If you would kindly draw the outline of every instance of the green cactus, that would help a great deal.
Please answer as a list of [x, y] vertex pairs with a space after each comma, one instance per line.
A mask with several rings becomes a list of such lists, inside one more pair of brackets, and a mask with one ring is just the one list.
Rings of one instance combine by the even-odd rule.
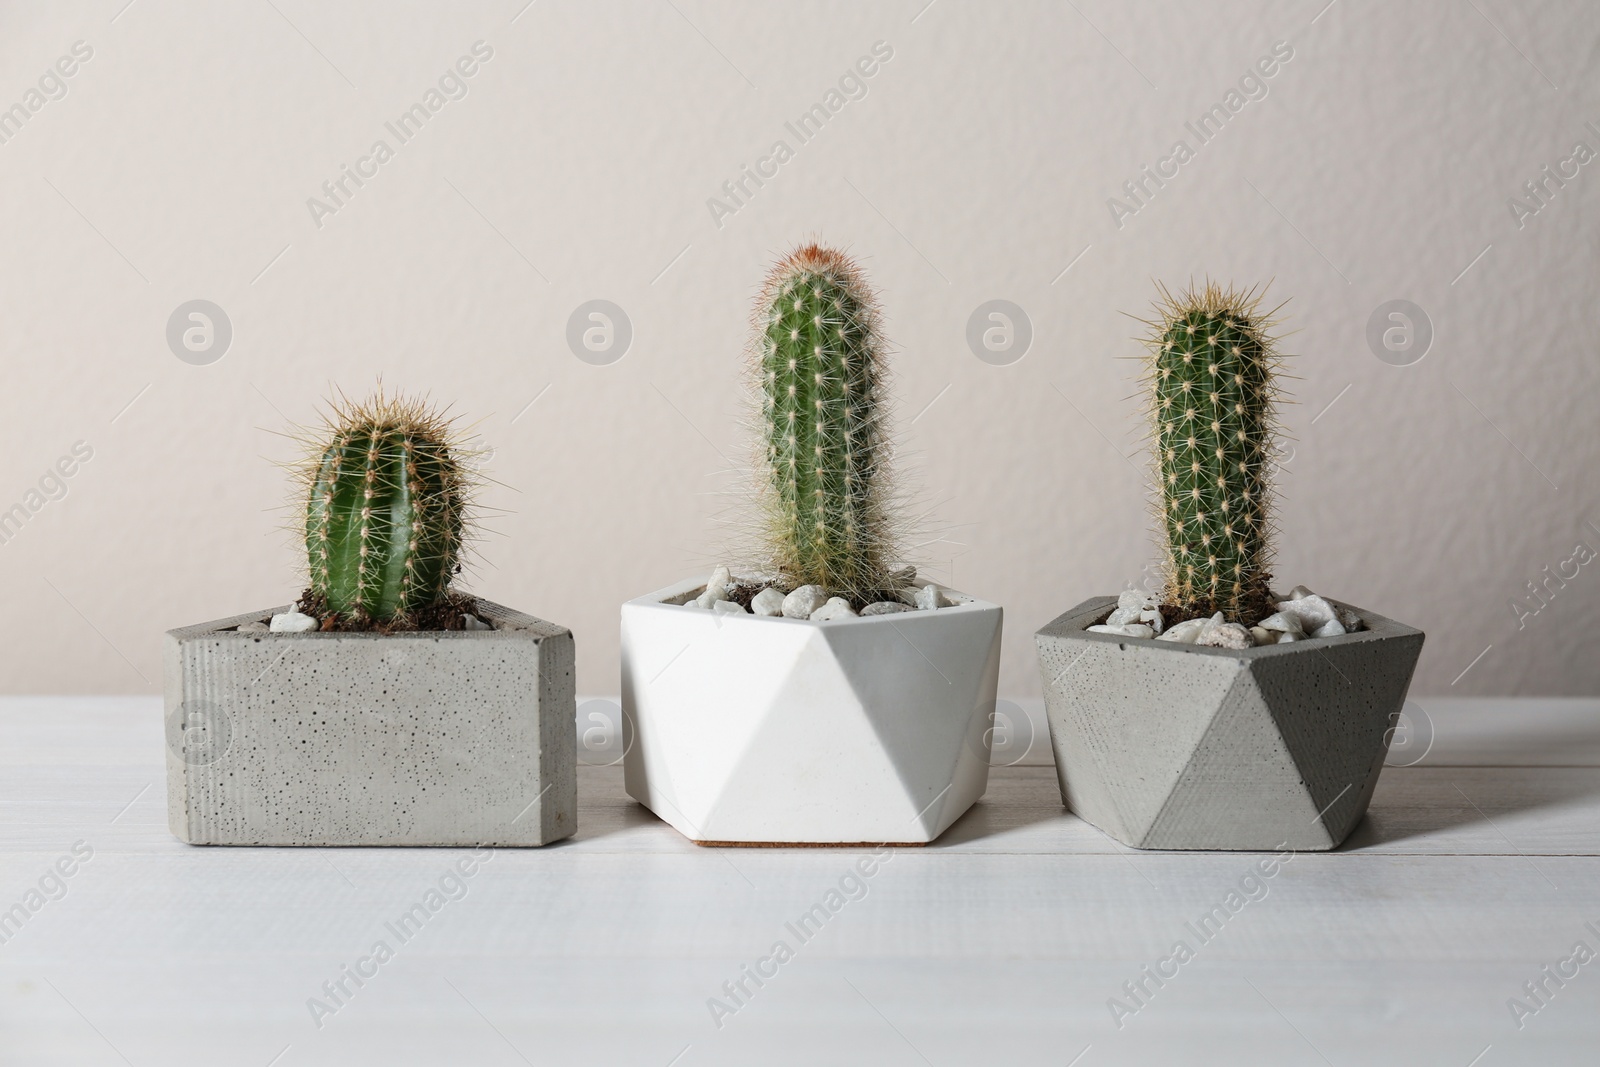
[[1272, 532], [1269, 473], [1276, 430], [1275, 411], [1279, 396], [1273, 375], [1279, 360], [1271, 313], [1260, 312], [1258, 291], [1225, 290], [1209, 283], [1175, 296], [1162, 286], [1151, 338], [1152, 357], [1147, 374], [1159, 484], [1157, 498], [1165, 541], [1166, 599], [1185, 619], [1221, 611], [1228, 621], [1252, 624], [1267, 605]]
[[891, 541], [887, 471], [889, 447], [884, 409], [884, 355], [876, 300], [859, 268], [841, 252], [809, 244], [786, 256], [771, 269], [756, 307], [757, 355], [762, 401], [764, 487], [767, 506], [766, 536], [770, 567], [790, 585], [815, 584], [861, 605], [886, 589]]
[[310, 573], [310, 601], [316, 608], [354, 626], [404, 624], [420, 611], [446, 602], [462, 556], [464, 529], [474, 477], [461, 463], [461, 451], [450, 420], [421, 400], [384, 397], [381, 390], [365, 403], [336, 402], [323, 433], [307, 440], [311, 446], [303, 476], [306, 486], [304, 534]]

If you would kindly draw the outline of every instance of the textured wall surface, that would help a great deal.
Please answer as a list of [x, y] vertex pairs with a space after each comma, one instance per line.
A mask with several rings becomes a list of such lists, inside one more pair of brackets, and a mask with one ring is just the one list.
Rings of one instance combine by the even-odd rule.
[[[551, 0], [437, 4], [108, 0], [4, 7], [0, 30], [0, 346], [0, 509], [13, 508], [1, 532], [0, 689], [17, 692], [155, 692], [162, 630], [286, 600], [301, 588], [295, 549], [280, 532], [288, 425], [309, 419], [331, 387], [427, 390], [478, 420], [498, 480], [474, 589], [575, 630], [581, 692], [616, 692], [618, 604], [716, 563], [739, 505], [728, 474], [746, 457], [739, 377], [749, 304], [770, 257], [810, 234], [855, 250], [880, 288], [895, 357], [901, 461], [932, 514], [917, 554], [932, 576], [1007, 607], [1001, 693], [1037, 694], [1031, 632], [1076, 602], [1143, 580], [1156, 550], [1147, 524], [1134, 340], [1155, 280], [1271, 281], [1293, 335], [1278, 575], [1427, 630], [1415, 693], [1580, 694], [1600, 687], [1600, 659], [1583, 651], [1600, 616], [1600, 495], [1594, 253], [1600, 233], [1600, 6], [1584, 2], [1306, 0], [1204, 4], [902, 2], [794, 7], [681, 0], [598, 5]], [[611, 350], [568, 345], [575, 310], [610, 300]], [[211, 337], [182, 305], [210, 300]], [[417, 130], [390, 130], [416, 104]]]

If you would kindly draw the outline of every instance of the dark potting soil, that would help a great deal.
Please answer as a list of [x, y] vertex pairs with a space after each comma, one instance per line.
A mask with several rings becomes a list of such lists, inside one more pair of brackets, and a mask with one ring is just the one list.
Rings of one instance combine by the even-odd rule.
[[321, 632], [372, 632], [382, 634], [425, 631], [457, 631], [465, 629], [464, 614], [476, 614], [477, 598], [465, 593], [451, 593], [442, 601], [414, 613], [394, 620], [378, 621], [362, 615], [343, 615], [327, 610], [326, 601], [308, 588], [302, 594], [295, 606], [296, 610], [319, 620]]

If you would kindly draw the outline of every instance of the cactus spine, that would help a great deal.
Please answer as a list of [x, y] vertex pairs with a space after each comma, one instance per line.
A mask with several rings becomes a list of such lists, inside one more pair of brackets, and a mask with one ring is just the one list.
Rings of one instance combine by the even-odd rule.
[[1252, 624], [1267, 603], [1272, 530], [1269, 475], [1278, 398], [1273, 374], [1279, 360], [1270, 313], [1262, 315], [1256, 290], [1241, 292], [1209, 284], [1175, 296], [1162, 287], [1151, 339], [1152, 357], [1147, 375], [1159, 485], [1157, 497], [1165, 540], [1166, 599], [1185, 619], [1221, 611], [1228, 621]]
[[770, 566], [791, 585], [815, 584], [860, 604], [876, 597], [886, 584], [890, 537], [886, 482], [889, 445], [884, 410], [884, 358], [876, 300], [859, 268], [841, 252], [809, 244], [786, 256], [771, 269], [757, 305], [757, 353], [761, 392], [762, 442]]
[[324, 432], [313, 440], [307, 465], [304, 533], [314, 605], [355, 625], [404, 623], [418, 611], [444, 602], [460, 562], [472, 475], [462, 466], [450, 420], [420, 400], [384, 397], [381, 391], [365, 403], [336, 402]]

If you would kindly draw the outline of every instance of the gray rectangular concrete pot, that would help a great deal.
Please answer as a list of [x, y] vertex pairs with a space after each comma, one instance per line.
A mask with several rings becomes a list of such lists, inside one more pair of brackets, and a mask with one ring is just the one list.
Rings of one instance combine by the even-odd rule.
[[1117, 604], [1114, 596], [1084, 601], [1037, 632], [1036, 644], [1061, 794], [1067, 808], [1124, 844], [1143, 849], [1270, 850], [1285, 846], [1302, 852], [1338, 847], [1362, 817], [1370, 801], [1424, 638], [1423, 632], [1355, 607], [1368, 628], [1341, 636], [1235, 650], [1085, 632]]
[[706, 585], [692, 579], [626, 603], [621, 610], [625, 785], [631, 796], [696, 843], [710, 845], [923, 844], [934, 840], [986, 792], [1001, 638], [1002, 608], [946, 590], [951, 607], [821, 621], [717, 612], [682, 606]]
[[239, 632], [235, 627], [288, 609], [269, 610], [170, 631], [164, 643], [169, 822], [172, 833], [189, 844], [317, 846], [536, 846], [567, 837], [576, 829], [576, 757], [573, 636], [561, 627], [479, 599], [474, 612], [495, 628], [476, 631], [424, 631], [396, 634]]

